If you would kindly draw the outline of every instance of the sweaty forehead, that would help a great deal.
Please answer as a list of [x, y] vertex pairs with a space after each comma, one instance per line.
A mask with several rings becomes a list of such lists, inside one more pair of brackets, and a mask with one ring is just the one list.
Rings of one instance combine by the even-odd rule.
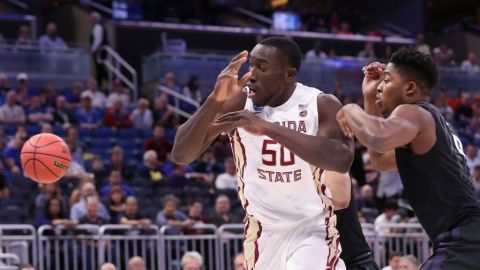
[[388, 63], [385, 68], [384, 73], [384, 74], [388, 76], [388, 75], [394, 77], [401, 77], [400, 71], [397, 66], [393, 63]]
[[263, 61], [263, 62], [272, 63], [279, 61], [278, 59], [279, 55], [277, 53], [277, 48], [276, 48], [272, 46], [268, 46], [260, 44], [257, 44], [252, 50], [250, 54], [250, 60]]

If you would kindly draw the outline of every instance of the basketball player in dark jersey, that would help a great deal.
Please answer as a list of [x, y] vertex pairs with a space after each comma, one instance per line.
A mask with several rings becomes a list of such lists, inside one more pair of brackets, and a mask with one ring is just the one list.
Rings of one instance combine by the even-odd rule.
[[342, 248], [341, 258], [345, 263], [347, 270], [379, 270], [378, 266], [374, 261], [371, 250], [363, 234], [362, 229], [357, 214], [357, 209], [353, 190], [351, 190], [350, 203], [348, 207], [344, 209], [335, 211], [335, 215], [337, 216], [337, 225], [336, 227], [340, 235], [340, 241]]
[[337, 119], [346, 135], [355, 137], [368, 148], [374, 166], [380, 170], [397, 168], [400, 174], [406, 196], [421, 224], [433, 242], [433, 255], [420, 266], [420, 270], [465, 270], [480, 269], [480, 204], [471, 180], [460, 140], [441, 114], [429, 102], [431, 91], [438, 79], [438, 72], [431, 58], [411, 48], [402, 48], [393, 54], [388, 64], [372, 63], [364, 69], [365, 76], [362, 87], [365, 101], [365, 111], [357, 105], [350, 104], [341, 109], [337, 115]]

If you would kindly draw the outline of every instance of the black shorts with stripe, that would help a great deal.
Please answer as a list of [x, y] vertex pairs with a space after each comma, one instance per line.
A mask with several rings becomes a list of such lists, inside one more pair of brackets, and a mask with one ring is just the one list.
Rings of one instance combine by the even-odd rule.
[[476, 216], [477, 217], [470, 217], [469, 220], [449, 231], [441, 234], [436, 238], [433, 249], [434, 251], [431, 257], [424, 263], [420, 266], [419, 270], [467, 270], [480, 269], [480, 217]]

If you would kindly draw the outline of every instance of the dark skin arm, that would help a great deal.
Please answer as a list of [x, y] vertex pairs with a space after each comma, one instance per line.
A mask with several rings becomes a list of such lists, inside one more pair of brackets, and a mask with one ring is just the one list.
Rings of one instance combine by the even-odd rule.
[[[361, 144], [374, 151], [380, 153], [386, 153], [395, 149], [406, 146], [411, 147], [413, 153], [421, 155], [426, 153], [432, 148], [436, 140], [435, 129], [435, 125], [432, 115], [425, 110], [415, 105], [407, 104], [401, 105], [396, 108], [388, 118], [384, 118], [370, 115], [365, 112], [356, 104], [348, 104], [338, 113], [337, 118], [345, 134], [349, 136], [355, 135]], [[345, 129], [346, 125], [349, 128]]]
[[318, 132], [316, 136], [306, 135], [282, 126], [263, 120], [251, 112], [246, 110], [228, 113], [216, 120], [216, 125], [228, 125], [228, 130], [232, 130], [240, 127], [254, 135], [266, 135], [285, 147], [304, 160], [311, 164], [326, 170], [344, 173], [348, 171], [353, 160], [353, 140], [343, 136], [339, 126], [336, 122], [335, 115], [341, 107], [340, 103], [333, 95], [318, 95], [317, 102], [319, 121]]
[[233, 58], [229, 64], [218, 76], [214, 89], [205, 102], [194, 115], [183, 124], [177, 131], [171, 155], [173, 162], [180, 164], [187, 165], [200, 156], [223, 130], [225, 126], [212, 125], [213, 120], [218, 114], [241, 109], [244, 105], [246, 98], [246, 94], [241, 91], [251, 75], [249, 71], [239, 80], [237, 80], [240, 67], [247, 59], [248, 53], [244, 51]]

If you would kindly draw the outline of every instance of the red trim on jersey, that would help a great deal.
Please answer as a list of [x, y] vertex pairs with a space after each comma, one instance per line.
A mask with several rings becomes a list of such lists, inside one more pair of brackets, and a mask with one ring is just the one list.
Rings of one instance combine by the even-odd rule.
[[261, 223], [257, 220], [258, 225], [259, 229], [257, 233], [257, 238], [254, 243], [255, 245], [255, 251], [254, 268], [256, 263], [257, 262], [259, 257], [258, 240], [260, 237], [262, 232], [262, 228]]
[[[245, 226], [244, 233], [244, 240], [245, 242], [246, 238], [247, 235], [250, 222], [250, 219], [248, 219]], [[247, 269], [249, 269], [248, 266], [248, 260], [245, 260], [245, 265]]]
[[241, 140], [240, 133], [239, 135], [238, 129], [235, 129], [235, 132], [242, 150], [242, 155], [244, 158], [244, 160], [240, 175], [240, 179], [242, 183], [243, 196], [245, 197], [245, 205], [242, 207], [246, 210], [249, 204], [248, 200], [245, 195], [245, 183], [243, 179], [244, 175], [245, 168], [247, 164], [247, 160], [246, 151], [244, 146]]

